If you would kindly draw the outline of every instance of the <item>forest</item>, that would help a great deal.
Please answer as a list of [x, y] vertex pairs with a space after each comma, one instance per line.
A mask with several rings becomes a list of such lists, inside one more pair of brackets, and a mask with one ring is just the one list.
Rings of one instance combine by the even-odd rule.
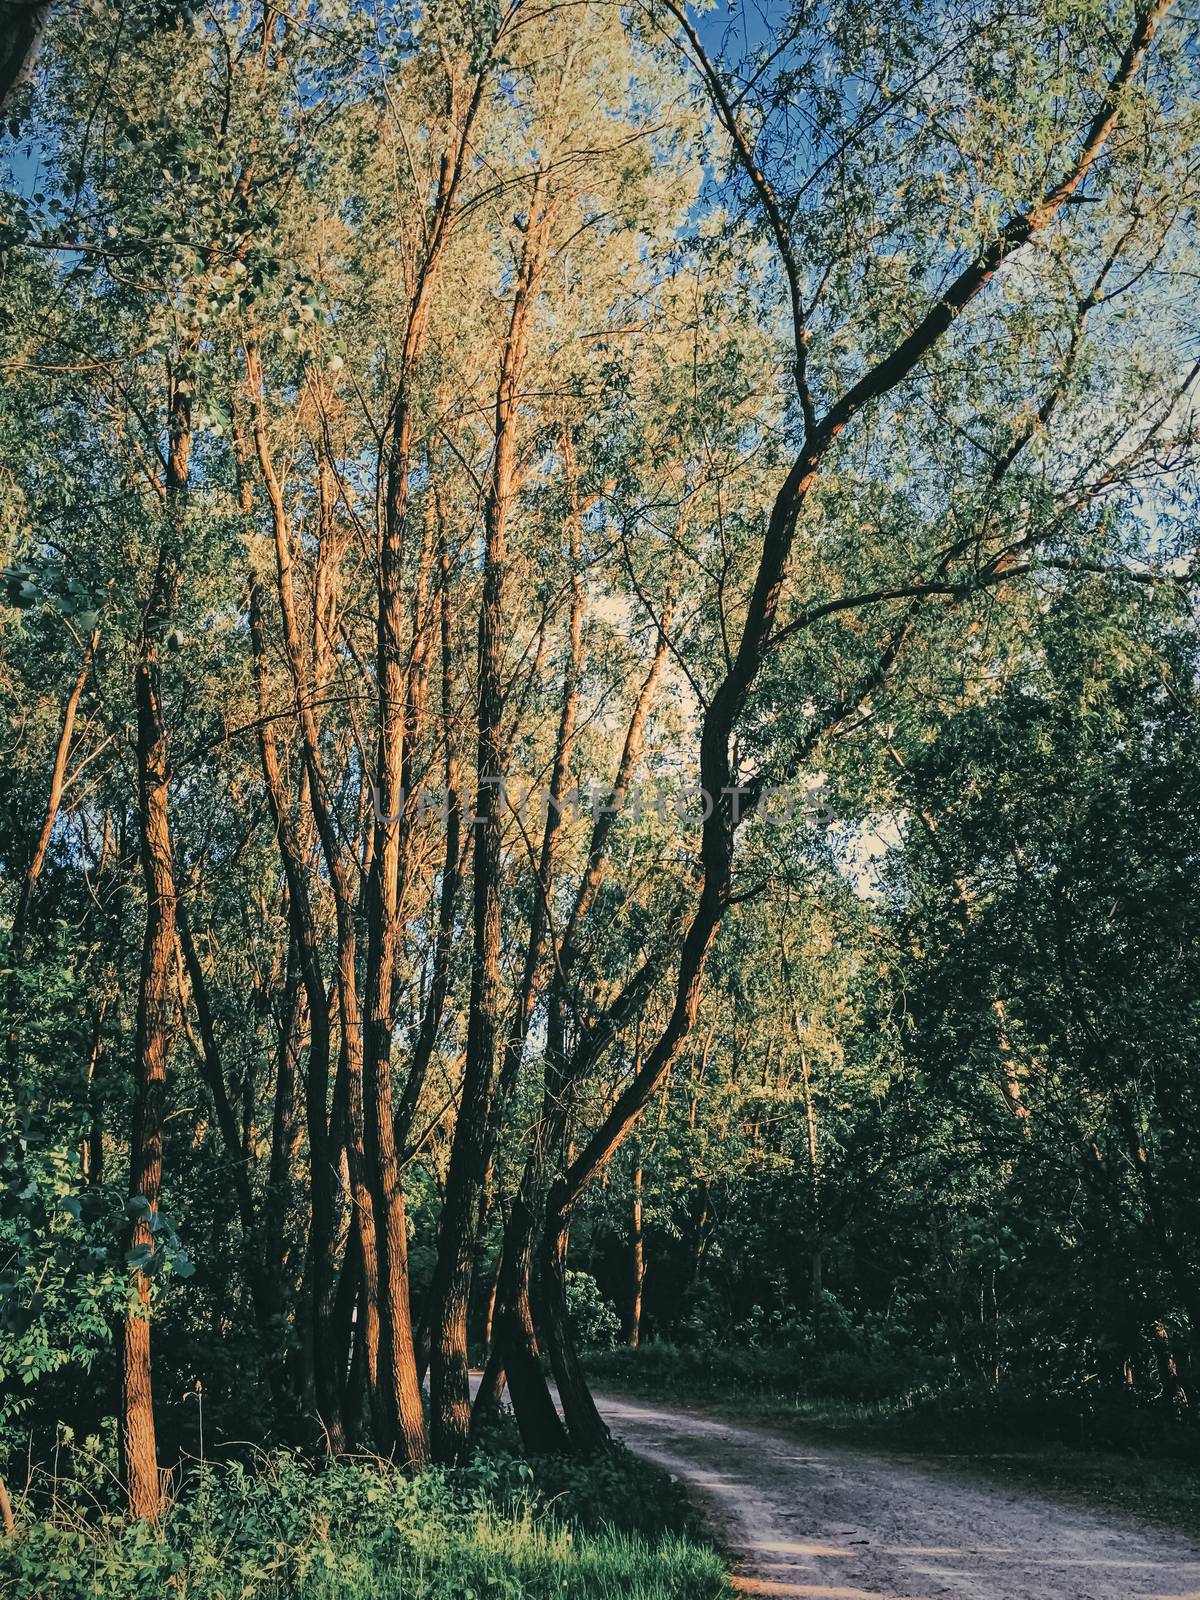
[[1200, 534], [1200, 49], [1189, 0], [734, 0], [718, 9], [657, 0], [62, 0], [0, 9], [0, 1512], [0, 1594], [43, 1597], [698, 1599], [727, 1593], [726, 1556], [692, 1501], [609, 1425], [609, 1390], [932, 1440], [985, 1434], [1169, 1467], [1183, 1522], [1200, 1528]]

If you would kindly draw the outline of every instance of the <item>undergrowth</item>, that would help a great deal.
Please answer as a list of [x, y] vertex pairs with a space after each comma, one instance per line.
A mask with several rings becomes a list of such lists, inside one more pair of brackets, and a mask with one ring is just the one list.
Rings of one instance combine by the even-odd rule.
[[431, 1469], [411, 1479], [385, 1463], [367, 1459], [313, 1466], [295, 1454], [277, 1453], [192, 1469], [157, 1528], [123, 1520], [107, 1468], [86, 1448], [61, 1458], [52, 1484], [36, 1480], [17, 1501], [18, 1535], [0, 1542], [0, 1594], [7, 1600], [402, 1600], [716, 1600], [727, 1593], [723, 1566], [715, 1551], [692, 1536], [688, 1512], [675, 1486], [623, 1452], [599, 1463], [533, 1463], [492, 1448], [462, 1470]]

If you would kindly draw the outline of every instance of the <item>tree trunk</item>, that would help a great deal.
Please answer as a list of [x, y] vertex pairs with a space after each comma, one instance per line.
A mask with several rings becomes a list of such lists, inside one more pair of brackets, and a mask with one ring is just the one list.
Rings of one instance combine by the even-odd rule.
[[258, 742], [266, 789], [288, 891], [288, 909], [309, 1016], [309, 1049], [304, 1084], [305, 1121], [307, 1126], [310, 1213], [309, 1290], [307, 1301], [311, 1337], [306, 1337], [318, 1415], [329, 1448], [336, 1454], [345, 1446], [341, 1415], [341, 1385], [334, 1356], [332, 1259], [335, 1235], [335, 1205], [327, 1103], [329, 1091], [331, 1052], [328, 999], [320, 959], [318, 936], [309, 893], [303, 852], [292, 818], [280, 770], [274, 735], [270, 732], [265, 633], [259, 584], [253, 580], [250, 597], [250, 629], [259, 711]]
[[479, 790], [475, 817], [474, 914], [474, 954], [464, 1074], [454, 1134], [433, 1289], [434, 1319], [431, 1352], [431, 1405], [432, 1443], [435, 1460], [453, 1462], [467, 1449], [470, 1421], [467, 1346], [467, 1316], [479, 1199], [486, 1159], [488, 1116], [498, 1035], [501, 927], [500, 880], [500, 713], [501, 593], [504, 553], [504, 520], [493, 499], [488, 518], [488, 550], [480, 624]]
[[627, 1344], [630, 1349], [636, 1349], [639, 1345], [645, 1272], [645, 1257], [643, 1227], [643, 1166], [639, 1155], [635, 1163], [632, 1179], [631, 1212], [631, 1301], [627, 1329]]
[[819, 1310], [823, 1288], [823, 1251], [818, 1126], [815, 1102], [812, 1089], [810, 1058], [804, 1042], [804, 1032], [798, 1002], [794, 991], [792, 974], [785, 947], [781, 940], [782, 975], [789, 999], [793, 1034], [800, 1054], [802, 1094], [805, 1116], [810, 1201], [815, 1239], [810, 1265], [810, 1283], [811, 1305], [814, 1314]]
[[410, 1304], [405, 1207], [392, 1089], [391, 1068], [395, 967], [400, 946], [412, 805], [413, 748], [423, 703], [424, 665], [430, 619], [427, 610], [432, 544], [431, 521], [426, 523], [407, 665], [402, 660], [401, 631], [403, 622], [402, 537], [407, 506], [409, 463], [409, 409], [403, 400], [389, 479], [379, 578], [377, 675], [379, 684], [379, 721], [374, 848], [367, 887], [367, 1009], [365, 1039], [368, 1182], [374, 1208], [378, 1256], [383, 1365], [377, 1379], [389, 1387], [388, 1403], [396, 1419], [397, 1439], [377, 1440], [377, 1448], [388, 1452], [398, 1442], [405, 1463], [420, 1466], [427, 1456], [424, 1414], [416, 1368]]
[[103, 1128], [96, 1082], [96, 1071], [103, 1049], [103, 1031], [108, 1002], [103, 998], [96, 1009], [88, 1060], [86, 1083], [87, 1089], [87, 1129], [82, 1143], [81, 1156], [81, 1173], [89, 1187], [99, 1187], [103, 1180]]
[[547, 1233], [544, 1241], [538, 1285], [539, 1324], [550, 1361], [571, 1442], [575, 1450], [586, 1457], [612, 1449], [611, 1435], [596, 1406], [585, 1376], [568, 1320], [566, 1293], [567, 1230], [564, 1224]]
[[[449, 987], [457, 905], [465, 869], [465, 853], [462, 846], [462, 816], [459, 762], [455, 742], [456, 717], [454, 656], [450, 614], [451, 569], [439, 512], [439, 617], [441, 640], [441, 741], [443, 749], [445, 797], [445, 843], [442, 863], [438, 918], [428, 992], [407, 1079], [395, 1117], [396, 1145], [407, 1145], [424, 1082], [437, 1040]], [[418, 1351], [418, 1371], [424, 1372]]]
[[581, 1079], [605, 1047], [606, 1040], [643, 1003], [653, 984], [658, 964], [652, 957], [631, 979], [606, 1016], [568, 1060], [564, 1040], [567, 981], [580, 952], [579, 933], [604, 881], [608, 863], [608, 847], [614, 820], [641, 752], [645, 726], [668, 651], [669, 606], [661, 624], [655, 656], [632, 709], [612, 789], [612, 806], [599, 809], [593, 823], [586, 864], [562, 941], [548, 996], [548, 1033], [542, 1115], [505, 1238], [506, 1257], [514, 1266], [501, 1269], [500, 1322], [504, 1353], [515, 1374], [508, 1382], [518, 1422], [528, 1447], [548, 1452], [567, 1449], [567, 1437], [542, 1373], [534, 1329], [531, 1287], [536, 1250], [543, 1218], [535, 1205], [543, 1194], [551, 1156], [559, 1162], [564, 1148], [572, 1085]]
[[0, 13], [0, 112], [6, 107], [10, 97], [31, 75], [39, 44], [49, 13], [49, 0], [5, 0]]
[[811, 1201], [816, 1239], [812, 1253], [810, 1282], [813, 1310], [819, 1306], [823, 1289], [823, 1250], [820, 1183], [818, 1160], [818, 1131], [814, 1098], [812, 1093], [810, 1063], [807, 1051], [801, 1049], [802, 1084], [805, 1112]]
[[503, 590], [508, 510], [516, 485], [516, 439], [519, 422], [518, 386], [527, 347], [529, 312], [544, 258], [549, 218], [544, 202], [545, 173], [537, 173], [530, 203], [530, 221], [502, 359], [496, 396], [494, 465], [485, 510], [485, 557], [478, 644], [478, 793], [476, 802], [473, 925], [473, 962], [463, 1079], [452, 1146], [433, 1289], [434, 1317], [430, 1377], [433, 1458], [444, 1463], [461, 1459], [469, 1447], [470, 1411], [467, 1322], [480, 1200], [490, 1141], [489, 1117], [500, 1027], [502, 739]]
[[231, 1169], [234, 1194], [242, 1233], [246, 1271], [260, 1336], [266, 1333], [267, 1304], [257, 1251], [256, 1220], [243, 1139], [239, 1133], [225, 1078], [207, 984], [192, 935], [183, 900], [176, 898], [176, 921], [179, 943], [200, 1028], [201, 1056], [205, 1081], [212, 1099], [218, 1128]]
[[[368, 880], [367, 903], [368, 940], [366, 1058], [372, 1189], [380, 1239], [386, 1366], [405, 1460], [417, 1466], [427, 1458], [428, 1450], [410, 1306], [405, 1211], [398, 1145], [416, 1106], [425, 1067], [410, 1071], [400, 1118], [393, 1105], [390, 1070], [394, 967], [400, 943], [409, 816], [412, 741], [423, 695], [427, 619], [419, 592], [407, 673], [402, 666], [400, 641], [404, 609], [402, 539], [408, 506], [411, 442], [410, 392], [426, 337], [429, 299], [454, 215], [473, 123], [481, 104], [490, 66], [490, 49], [478, 62], [472, 91], [457, 121], [451, 120], [406, 322], [398, 386], [388, 419], [391, 439], [380, 551], [377, 625], [378, 726], [376, 847]], [[426, 1065], [440, 1014], [440, 1000], [420, 1032]], [[422, 558], [422, 584], [428, 592], [429, 525]], [[452, 909], [458, 883], [452, 882], [442, 901]], [[451, 88], [450, 107], [457, 106], [456, 86]]]
[[[353, 892], [337, 831], [328, 810], [319, 747], [319, 731], [294, 591], [290, 531], [282, 485], [275, 471], [266, 434], [261, 366], [256, 346], [250, 340], [245, 350], [256, 455], [271, 508], [281, 620], [304, 758], [307, 795], [333, 892], [337, 934], [337, 990], [340, 1043], [338, 1078], [343, 1090], [355, 1220], [362, 1236], [364, 1299], [377, 1310], [377, 1285], [371, 1282], [375, 1264], [374, 1221], [363, 1174], [362, 1040], [357, 985]], [[328, 1061], [310, 1052], [309, 1086], [306, 1094], [314, 1204], [314, 1354], [319, 1404], [330, 1450], [337, 1454], [345, 1447], [341, 1402], [344, 1374], [337, 1366], [333, 1316], [336, 1277], [332, 1142], [326, 1105]], [[327, 1027], [327, 1000], [322, 986], [318, 1005]], [[300, 898], [307, 899], [302, 876], [295, 874]], [[285, 838], [282, 810], [276, 820], [281, 840]], [[317, 1010], [317, 997], [310, 994], [310, 1017]], [[288, 853], [299, 844], [290, 838]]]
[[[175, 1026], [176, 892], [169, 810], [167, 741], [161, 701], [160, 640], [178, 599], [177, 561], [182, 542], [191, 437], [191, 375], [185, 360], [174, 375], [170, 404], [165, 524], [155, 572], [142, 623], [135, 676], [136, 736], [142, 871], [147, 903], [135, 1036], [135, 1090], [130, 1168], [131, 1224], [128, 1246], [148, 1258], [154, 1248], [153, 1225], [161, 1189], [166, 1098], [166, 1064]], [[123, 1473], [131, 1514], [156, 1521], [161, 1505], [152, 1388], [149, 1276], [135, 1265], [132, 1291], [134, 1302], [124, 1322], [121, 1370], [121, 1452]]]
[[[506, 1374], [510, 1398], [524, 1447], [531, 1454], [562, 1454], [569, 1449], [569, 1440], [542, 1373], [531, 1295], [531, 1282], [540, 1190], [546, 1168], [538, 1154], [531, 1154], [506, 1225], [498, 1283], [496, 1342], [497, 1366]], [[485, 1384], [476, 1403], [482, 1417], [494, 1397]], [[497, 1377], [494, 1370], [490, 1372], [494, 1385]], [[498, 1388], [493, 1401], [499, 1402]]]
[[66, 769], [79, 706], [99, 641], [99, 628], [93, 631], [84, 653], [84, 659], [64, 708], [62, 723], [51, 772], [51, 779], [46, 812], [14, 913], [10, 937], [10, 948], [14, 954], [19, 953], [33, 892], [44, 866], [66, 784]]

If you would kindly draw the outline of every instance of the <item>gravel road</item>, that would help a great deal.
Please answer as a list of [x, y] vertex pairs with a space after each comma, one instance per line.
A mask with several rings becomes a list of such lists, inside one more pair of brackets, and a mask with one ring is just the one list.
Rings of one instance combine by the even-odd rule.
[[651, 1404], [599, 1394], [598, 1403], [614, 1434], [636, 1452], [684, 1480], [736, 1557], [735, 1586], [746, 1595], [806, 1597], [810, 1600], [1149, 1600], [1200, 1600], [1200, 1547], [1183, 1538], [1119, 1516], [1053, 1504], [1028, 1491], [956, 1477], [948, 1466], [922, 1466], [902, 1457], [882, 1458], [851, 1447], [799, 1440], [755, 1426], [740, 1426], [696, 1412], [657, 1408]]

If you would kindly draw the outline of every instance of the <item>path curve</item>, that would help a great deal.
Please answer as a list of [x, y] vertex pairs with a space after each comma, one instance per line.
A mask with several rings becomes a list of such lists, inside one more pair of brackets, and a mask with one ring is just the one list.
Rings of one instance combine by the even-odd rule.
[[683, 1479], [734, 1553], [736, 1589], [748, 1595], [804, 1597], [808, 1600], [1200, 1600], [1200, 1548], [1187, 1539], [1123, 1517], [1049, 1503], [1030, 1491], [958, 1479], [949, 1472], [822, 1441], [807, 1442], [755, 1426], [737, 1425], [694, 1410], [680, 1411], [608, 1395], [596, 1399], [613, 1433], [637, 1453]]

